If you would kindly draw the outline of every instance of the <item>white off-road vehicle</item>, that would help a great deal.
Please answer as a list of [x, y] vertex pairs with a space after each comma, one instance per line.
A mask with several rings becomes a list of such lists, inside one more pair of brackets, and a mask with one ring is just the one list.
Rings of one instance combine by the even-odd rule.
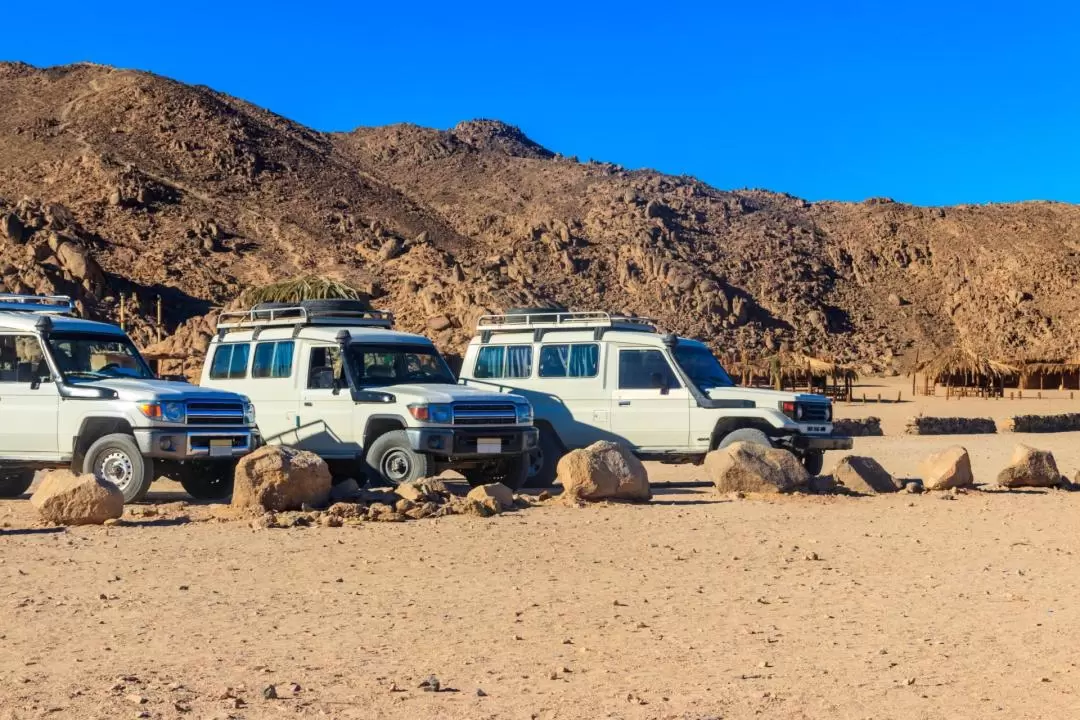
[[143, 499], [155, 477], [166, 476], [180, 481], [188, 492], [198, 498], [221, 498], [230, 494], [236, 460], [259, 443], [252, 404], [241, 395], [156, 379], [128, 336], [117, 326], [75, 318], [70, 297], [58, 296], [0, 295], [0, 496], [12, 497], [25, 493], [38, 469], [58, 467], [94, 474], [119, 486], [127, 502]]
[[523, 395], [532, 402], [541, 443], [531, 457], [530, 484], [545, 485], [553, 481], [558, 460], [565, 452], [605, 439], [627, 444], [641, 458], [673, 462], [700, 462], [707, 452], [741, 440], [785, 448], [799, 457], [811, 473], [819, 474], [825, 450], [852, 448], [852, 438], [833, 435], [831, 402], [824, 396], [738, 387], [704, 343], [659, 332], [652, 320], [593, 312], [554, 312], [549, 309], [519, 309], [503, 315], [482, 316], [464, 359], [461, 381], [469, 386]]
[[459, 472], [472, 484], [500, 481], [516, 489], [528, 475], [528, 452], [536, 447], [539, 435], [532, 425], [532, 407], [523, 397], [461, 386], [431, 341], [425, 337], [393, 330], [393, 316], [352, 300], [313, 300], [296, 304], [264, 303], [250, 310], [222, 313], [200, 380], [203, 386], [234, 390], [252, 399], [259, 413], [259, 426], [265, 441], [309, 449], [328, 461], [335, 478], [362, 477], [378, 485], [392, 485], [433, 475], [449, 468]]

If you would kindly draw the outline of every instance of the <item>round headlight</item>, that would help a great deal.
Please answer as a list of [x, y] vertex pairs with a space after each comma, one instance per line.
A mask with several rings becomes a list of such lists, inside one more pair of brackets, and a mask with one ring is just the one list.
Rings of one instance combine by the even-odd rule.
[[254, 425], [256, 422], [256, 415], [255, 406], [250, 402], [246, 402], [245, 405], [244, 415], [245, 423], [249, 425]]
[[184, 403], [180, 402], [164, 402], [161, 406], [162, 419], [169, 422], [178, 423], [184, 422], [186, 418], [186, 409]]

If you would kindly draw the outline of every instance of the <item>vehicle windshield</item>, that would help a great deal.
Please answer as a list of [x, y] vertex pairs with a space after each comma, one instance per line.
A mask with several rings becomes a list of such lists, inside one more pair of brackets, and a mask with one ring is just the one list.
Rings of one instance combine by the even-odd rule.
[[406, 383], [457, 384], [453, 374], [434, 346], [388, 344], [384, 345], [354, 344], [349, 346], [349, 362], [356, 387], [375, 387]]
[[111, 378], [154, 378], [153, 374], [128, 337], [110, 334], [55, 333], [49, 335], [47, 341], [50, 353], [64, 380], [70, 382], [90, 381]]
[[735, 383], [721, 365], [714, 355], [706, 347], [679, 343], [674, 350], [674, 356], [679, 366], [699, 389], [704, 392], [717, 387], [733, 387]]

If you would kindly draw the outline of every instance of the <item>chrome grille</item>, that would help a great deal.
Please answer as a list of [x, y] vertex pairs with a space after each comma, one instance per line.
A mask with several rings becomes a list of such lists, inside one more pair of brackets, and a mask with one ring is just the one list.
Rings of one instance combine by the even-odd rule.
[[187, 406], [187, 424], [205, 426], [244, 425], [244, 408], [242, 403], [225, 401], [188, 401]]
[[454, 405], [454, 425], [511, 425], [516, 424], [517, 418], [515, 405], [511, 403], [463, 403]]
[[806, 403], [802, 405], [803, 412], [802, 421], [817, 422], [823, 422], [827, 421], [828, 415], [828, 403]]

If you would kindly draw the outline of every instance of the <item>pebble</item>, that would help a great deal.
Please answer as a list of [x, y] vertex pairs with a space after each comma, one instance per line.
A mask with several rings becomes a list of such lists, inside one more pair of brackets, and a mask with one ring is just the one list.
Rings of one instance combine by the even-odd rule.
[[125, 696], [125, 699], [129, 702], [133, 704], [139, 705], [144, 704], [148, 702], [147, 698], [136, 693], [132, 693]]
[[424, 681], [420, 683], [419, 688], [423, 689], [426, 692], [439, 692], [441, 688], [441, 684], [438, 678], [433, 674], [427, 677]]
[[273, 700], [278, 699], [277, 691], [275, 686], [271, 684], [266, 687], [263, 691], [263, 695], [264, 699], [269, 700]]

